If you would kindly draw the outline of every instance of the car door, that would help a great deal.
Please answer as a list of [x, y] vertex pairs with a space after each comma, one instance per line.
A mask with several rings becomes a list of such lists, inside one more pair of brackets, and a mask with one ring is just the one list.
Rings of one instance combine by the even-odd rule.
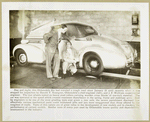
[[84, 32], [82, 28], [84, 28], [84, 26], [83, 25], [75, 24], [69, 24], [71, 25], [67, 25], [68, 31], [67, 30], [67, 35], [73, 39], [70, 40], [74, 48], [79, 51], [85, 47], [89, 46], [90, 44], [91, 46], [91, 41], [93, 40], [90, 40], [90, 37], [87, 37]]

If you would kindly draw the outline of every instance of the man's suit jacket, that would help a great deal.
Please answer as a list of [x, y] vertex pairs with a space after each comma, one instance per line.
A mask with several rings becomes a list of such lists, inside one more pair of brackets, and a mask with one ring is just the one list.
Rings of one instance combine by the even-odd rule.
[[[46, 44], [46, 49], [47, 49], [52, 53], [56, 53], [54, 52], [58, 51], [58, 46], [59, 42], [58, 35], [58, 31], [53, 30], [53, 31], [48, 32], [50, 33], [45, 33], [43, 36], [43, 38]], [[61, 34], [61, 39], [69, 41], [69, 37], [67, 36], [65, 35], [67, 34]]]
[[55, 53], [58, 49], [58, 32], [56, 31], [50, 31], [49, 33], [45, 33], [43, 36], [43, 38], [46, 44], [46, 49], [50, 51], [51, 53]]

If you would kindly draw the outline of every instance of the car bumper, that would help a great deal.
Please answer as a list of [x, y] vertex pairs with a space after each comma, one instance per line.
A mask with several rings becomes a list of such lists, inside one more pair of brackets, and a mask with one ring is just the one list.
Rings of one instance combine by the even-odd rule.
[[134, 53], [131, 53], [131, 56], [127, 59], [126, 63], [126, 67], [133, 67], [137, 59], [137, 51], [135, 49]]

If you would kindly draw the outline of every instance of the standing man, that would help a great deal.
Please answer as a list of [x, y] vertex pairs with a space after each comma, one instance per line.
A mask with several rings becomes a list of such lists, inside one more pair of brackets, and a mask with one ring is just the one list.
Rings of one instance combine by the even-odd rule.
[[[49, 79], [54, 80], [60, 78], [62, 78], [58, 76], [59, 72], [60, 64], [59, 52], [58, 47], [59, 41], [60, 39], [58, 38], [62, 38], [61, 35], [58, 34], [62, 34], [66, 33], [67, 29], [67, 26], [66, 25], [62, 25], [61, 28], [61, 30], [60, 28], [58, 33], [58, 30], [54, 27], [52, 27], [51, 31], [49, 33], [45, 33], [43, 37], [44, 40], [46, 44], [45, 48], [46, 60], [46, 68], [47, 78], [51, 78]], [[69, 37], [63, 36], [63, 40], [64, 39]], [[53, 69], [51, 66], [53, 63]]]

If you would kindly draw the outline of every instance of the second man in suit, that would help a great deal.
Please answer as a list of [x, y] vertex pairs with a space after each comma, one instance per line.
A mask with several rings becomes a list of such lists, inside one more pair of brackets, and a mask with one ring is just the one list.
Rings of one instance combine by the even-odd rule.
[[[49, 79], [54, 80], [60, 78], [62, 78], [58, 76], [59, 72], [60, 65], [60, 61], [59, 54], [58, 45], [61, 39], [68, 40], [69, 42], [69, 37], [65, 35], [65, 34], [67, 30], [67, 26], [65, 25], [61, 25], [61, 28], [59, 29], [54, 28], [56, 27], [52, 27], [50, 32], [49, 33], [45, 33], [43, 37], [44, 40], [46, 44], [45, 48], [46, 62], [46, 70], [47, 78], [51, 78]], [[53, 63], [53, 67], [51, 67], [52, 65]]]

